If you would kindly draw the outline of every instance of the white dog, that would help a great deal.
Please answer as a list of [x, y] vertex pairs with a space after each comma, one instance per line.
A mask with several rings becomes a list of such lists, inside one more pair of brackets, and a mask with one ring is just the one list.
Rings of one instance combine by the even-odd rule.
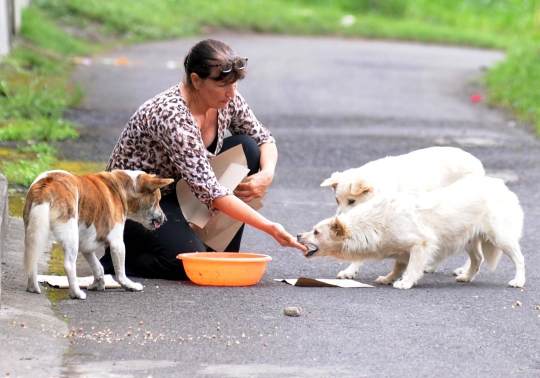
[[[360, 204], [382, 195], [388, 195], [400, 192], [423, 193], [449, 185], [462, 178], [473, 175], [484, 176], [485, 172], [481, 161], [469, 153], [454, 147], [432, 147], [418, 150], [399, 156], [391, 156], [370, 162], [360, 167], [334, 173], [322, 183], [321, 187], [332, 186], [338, 207], [337, 214], [345, 213]], [[337, 278], [353, 278], [362, 266], [361, 262], [355, 262], [338, 274]], [[457, 269], [454, 273], [458, 275], [468, 268], [468, 262], [461, 268]], [[426, 267], [426, 271], [433, 272], [437, 269], [438, 265], [434, 264]]]
[[378, 278], [375, 283], [388, 284], [402, 277], [394, 283], [394, 288], [409, 289], [422, 277], [426, 264], [431, 261], [439, 263], [464, 249], [468, 252], [471, 261], [469, 268], [455, 279], [461, 282], [468, 282], [474, 279], [484, 258], [492, 270], [496, 267], [502, 251], [513, 261], [516, 270], [514, 279], [509, 282], [510, 287], [523, 287], [525, 283], [524, 259], [519, 245], [523, 224], [523, 213], [516, 195], [507, 188], [502, 180], [483, 176], [469, 176], [446, 187], [422, 194], [399, 193], [374, 199], [358, 206], [347, 213], [324, 220], [315, 226], [312, 231], [298, 235], [298, 241], [310, 248], [305, 257], [329, 256], [349, 261], [380, 260], [386, 258], [396, 259], [394, 269], [390, 274]]
[[25, 229], [25, 250], [24, 261], [28, 279], [27, 290], [31, 292], [42, 293], [36, 278], [39, 253], [44, 253], [50, 231], [61, 244], [65, 254], [64, 265], [69, 284], [69, 293], [71, 298], [85, 299], [86, 295], [78, 286], [76, 271], [77, 252], [81, 252], [90, 265], [95, 281], [89, 286], [89, 290], [105, 290], [104, 270], [94, 252], [102, 246], [110, 246], [117, 281], [125, 290], [138, 291], [144, 289], [141, 284], [133, 282], [126, 277], [124, 268], [125, 256], [125, 248], [123, 240], [123, 232], [126, 219], [131, 219], [140, 223], [148, 229], [154, 230], [167, 220], [159, 205], [160, 188], [172, 183], [173, 179], [156, 178], [141, 171], [128, 171], [116, 170], [111, 172], [103, 172], [78, 176], [66, 171], [49, 171], [40, 175], [29, 188], [23, 213]]

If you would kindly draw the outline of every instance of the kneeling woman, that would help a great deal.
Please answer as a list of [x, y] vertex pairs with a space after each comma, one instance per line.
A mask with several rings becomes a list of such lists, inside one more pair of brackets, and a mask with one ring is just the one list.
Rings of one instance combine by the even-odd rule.
[[[220, 41], [208, 39], [200, 42], [193, 46], [184, 60], [185, 76], [181, 83], [145, 102], [135, 113], [125, 127], [114, 149], [107, 166], [107, 170], [119, 169], [140, 170], [164, 178], [175, 178], [175, 184], [162, 189], [163, 196], [160, 204], [168, 219], [164, 225], [155, 231], [149, 231], [139, 224], [129, 220], [125, 224], [124, 239], [126, 250], [126, 274], [132, 276], [178, 280], [187, 279], [182, 262], [175, 257], [180, 253], [206, 251], [205, 247], [183, 216], [176, 196], [175, 185], [179, 179], [184, 179], [198, 199], [214, 213], [221, 212], [263, 231], [274, 237], [281, 245], [306, 250], [281, 225], [268, 220], [250, 207], [246, 203], [265, 194], [273, 178], [278, 156], [274, 138], [256, 118], [245, 101], [236, 91], [237, 82], [246, 75], [247, 58], [241, 58], [227, 45]], [[232, 194], [218, 182], [209, 162], [212, 157], [239, 144], [243, 146], [250, 171], [247, 180], [239, 185]], [[239, 252], [243, 226], [224, 251]], [[101, 260], [106, 273], [115, 274], [110, 253], [108, 249]], [[224, 138], [228, 129], [233, 136]]]

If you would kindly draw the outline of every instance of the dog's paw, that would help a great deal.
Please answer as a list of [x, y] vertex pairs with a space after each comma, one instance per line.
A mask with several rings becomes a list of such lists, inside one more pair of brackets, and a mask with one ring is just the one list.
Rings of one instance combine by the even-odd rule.
[[453, 271], [453, 275], [456, 276], [460, 276], [464, 274], [466, 270], [465, 268], [461, 267], [459, 268], [458, 268]]
[[469, 277], [469, 276], [464, 273], [460, 274], [456, 277], [456, 282], [469, 282], [473, 280]]
[[424, 270], [425, 273], [431, 274], [436, 272], [439, 267], [439, 264], [437, 263], [431, 262], [427, 264]]
[[88, 290], [95, 291], [104, 291], [105, 289], [105, 283], [103, 278], [97, 280], [96, 281], [95, 279], [93, 283], [88, 286]]
[[375, 281], [376, 284], [384, 285], [388, 285], [392, 283], [392, 280], [387, 278], [386, 276], [379, 276]]
[[29, 277], [27, 283], [27, 291], [30, 292], [34, 293], [41, 294], [41, 291], [40, 286], [37, 280], [37, 277]]
[[401, 281], [396, 281], [393, 285], [394, 288], [399, 289], [410, 289], [413, 285], [413, 283], [411, 282], [400, 280]]
[[37, 293], [37, 294], [41, 294], [41, 288], [40, 290], [39, 286], [34, 287], [32, 286], [28, 286], [27, 289], [28, 292]]
[[128, 291], [142, 291], [143, 289], [143, 285], [139, 283], [136, 283], [132, 282], [128, 285], [124, 286], [125, 290]]
[[512, 279], [508, 284], [508, 286], [518, 288], [522, 288], [524, 285], [525, 284], [525, 280], [519, 279]]
[[86, 298], [86, 293], [83, 293], [85, 292], [79, 290], [79, 291], [70, 292], [70, 297], [73, 299], [78, 299], [85, 300]]
[[355, 276], [357, 272], [356, 271], [352, 272], [347, 270], [342, 270], [344, 271], [340, 271], [336, 277], [339, 279], [353, 279]]

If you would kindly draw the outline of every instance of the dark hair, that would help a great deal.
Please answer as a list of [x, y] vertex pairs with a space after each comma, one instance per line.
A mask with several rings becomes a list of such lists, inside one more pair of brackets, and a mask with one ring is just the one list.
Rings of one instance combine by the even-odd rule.
[[184, 60], [184, 67], [185, 71], [184, 82], [193, 90], [193, 84], [191, 80], [191, 73], [196, 73], [200, 78], [204, 79], [209, 78], [216, 81], [223, 81], [231, 83], [242, 80], [246, 74], [245, 68], [241, 70], [234, 67], [229, 73], [222, 73], [218, 67], [208, 67], [207, 65], [217, 64], [228, 61], [232, 62], [240, 57], [226, 43], [212, 39], [206, 39], [195, 44], [189, 51]]

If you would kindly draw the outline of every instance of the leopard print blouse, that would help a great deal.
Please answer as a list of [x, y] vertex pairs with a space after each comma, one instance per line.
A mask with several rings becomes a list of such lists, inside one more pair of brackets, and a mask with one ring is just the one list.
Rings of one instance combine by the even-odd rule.
[[248, 134], [260, 145], [264, 143], [275, 143], [273, 136], [255, 117], [248, 105], [238, 92], [225, 109], [218, 109], [218, 140], [215, 154], [208, 151], [204, 145], [200, 131], [177, 85], [143, 103], [135, 113], [125, 127], [111, 155], [106, 170], [120, 169], [139, 170], [164, 178], [174, 178], [176, 182], [162, 189], [164, 195], [175, 190], [176, 183], [181, 178], [185, 180], [196, 197], [214, 213], [218, 212], [212, 205], [213, 200], [231, 193], [218, 182], [209, 162], [222, 148], [224, 136], [227, 129], [234, 135], [239, 134]]

